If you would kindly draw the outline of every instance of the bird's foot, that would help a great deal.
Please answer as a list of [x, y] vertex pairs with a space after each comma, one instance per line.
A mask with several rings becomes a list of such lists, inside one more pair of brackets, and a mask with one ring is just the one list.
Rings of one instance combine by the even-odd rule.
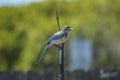
[[60, 49], [61, 51], [62, 47], [58, 45], [53, 45], [56, 47]]

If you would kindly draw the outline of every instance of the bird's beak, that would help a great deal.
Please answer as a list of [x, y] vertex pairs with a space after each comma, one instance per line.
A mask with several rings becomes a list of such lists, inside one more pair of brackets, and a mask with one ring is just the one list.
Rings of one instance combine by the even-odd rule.
[[70, 30], [73, 30], [73, 28], [70, 28]]

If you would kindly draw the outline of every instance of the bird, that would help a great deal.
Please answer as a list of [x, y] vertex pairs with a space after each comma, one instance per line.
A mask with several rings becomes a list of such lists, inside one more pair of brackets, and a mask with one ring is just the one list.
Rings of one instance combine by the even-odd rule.
[[54, 34], [52, 34], [54, 35], [50, 37], [46, 43], [45, 46], [41, 52], [39, 58], [38, 56], [37, 64], [39, 64], [46, 51], [48, 48], [48, 47], [53, 46], [55, 46], [61, 49], [60, 44], [64, 43], [68, 38], [69, 34], [69, 33], [72, 29], [72, 27], [68, 25], [65, 26], [59, 31]]

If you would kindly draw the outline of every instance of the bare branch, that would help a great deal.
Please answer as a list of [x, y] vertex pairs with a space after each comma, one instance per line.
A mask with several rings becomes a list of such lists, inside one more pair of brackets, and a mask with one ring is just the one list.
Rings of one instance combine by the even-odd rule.
[[56, 17], [58, 28], [59, 32], [60, 31], [60, 27], [59, 20], [58, 11], [56, 9]]

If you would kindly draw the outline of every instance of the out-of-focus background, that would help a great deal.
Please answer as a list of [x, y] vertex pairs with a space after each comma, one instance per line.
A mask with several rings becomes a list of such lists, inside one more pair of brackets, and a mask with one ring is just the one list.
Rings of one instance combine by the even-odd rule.
[[37, 59], [40, 54], [41, 50], [48, 38], [58, 30], [55, 13], [56, 9], [58, 9], [60, 24], [62, 28], [65, 25], [69, 25], [73, 27], [73, 31], [70, 32], [70, 36], [69, 40], [65, 43], [65, 69], [68, 70], [82, 69], [86, 71], [90, 70], [91, 69], [96, 69], [109, 67], [113, 67], [119, 69], [120, 67], [120, 12], [120, 0], [55, 0], [57, 1], [48, 0], [0, 0], [0, 70], [2, 71], [17, 70], [28, 71], [32, 69], [43, 71], [49, 68], [51, 68], [55, 70], [59, 70], [59, 50], [55, 47], [50, 47], [47, 51], [44, 57], [39, 65], [35, 64]]

